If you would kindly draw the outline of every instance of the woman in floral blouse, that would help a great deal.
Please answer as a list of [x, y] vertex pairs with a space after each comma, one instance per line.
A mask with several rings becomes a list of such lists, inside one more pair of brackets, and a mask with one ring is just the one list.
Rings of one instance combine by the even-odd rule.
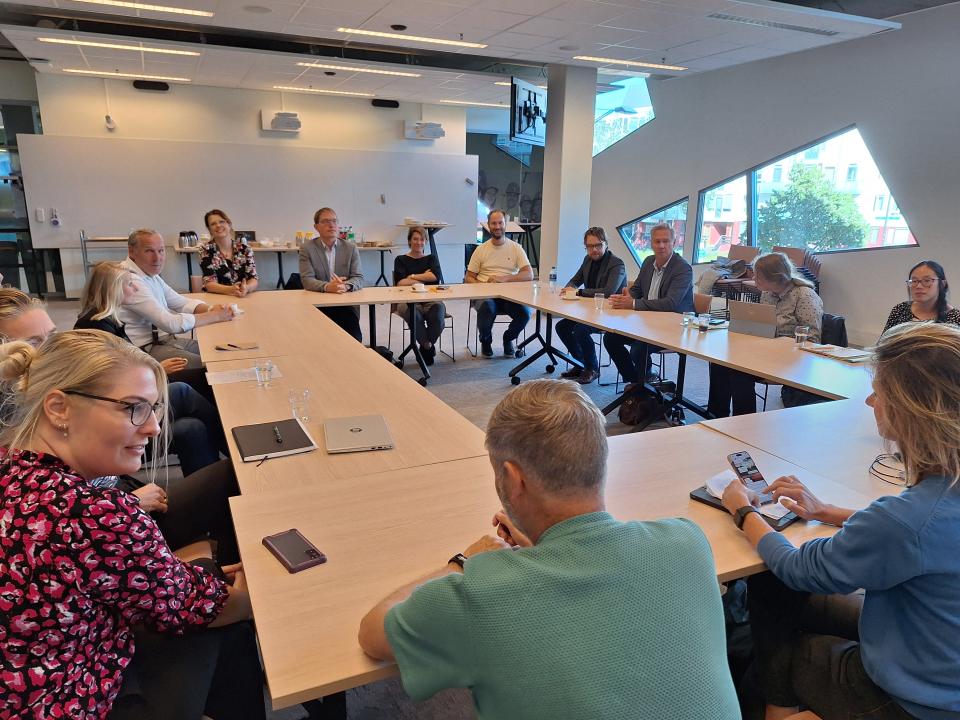
[[199, 260], [202, 273], [204, 290], [221, 294], [243, 297], [257, 289], [258, 277], [252, 250], [245, 244], [236, 240], [230, 219], [223, 210], [213, 209], [205, 214], [204, 221], [212, 237], [210, 242], [200, 247]]
[[[148, 440], [160, 434], [167, 389], [163, 371], [154, 359], [117, 337], [98, 331], [82, 330], [53, 334], [36, 349], [21, 340], [0, 345], [0, 376], [14, 415], [0, 435], [0, 445], [8, 449], [0, 463], [0, 690], [0, 718], [165, 718], [170, 717], [263, 718], [262, 680], [249, 622], [251, 610], [240, 565], [222, 568], [232, 585], [217, 576], [220, 569], [182, 562], [167, 545], [151, 517], [140, 508], [134, 495], [90, 484], [96, 478], [137, 472]], [[201, 655], [209, 663], [205, 669], [197, 661]]]

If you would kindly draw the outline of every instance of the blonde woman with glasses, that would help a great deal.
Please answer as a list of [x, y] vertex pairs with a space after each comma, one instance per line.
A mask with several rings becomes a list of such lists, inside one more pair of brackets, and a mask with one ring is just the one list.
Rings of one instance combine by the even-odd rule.
[[868, 717], [872, 720], [960, 718], [960, 518], [960, 329], [947, 324], [904, 324], [883, 335], [875, 350], [873, 392], [865, 402], [873, 408], [879, 435], [898, 448], [904, 464], [905, 489], [898, 495], [884, 496], [858, 512], [822, 502], [794, 477], [779, 478], [771, 486], [774, 496], [802, 518], [840, 526], [835, 536], [807, 541], [799, 549], [780, 533], [773, 532], [754, 507], [755, 500], [740, 483], [730, 483], [722, 501], [770, 571], [749, 579], [750, 614], [767, 720], [787, 717], [802, 704], [825, 720]]
[[175, 556], [152, 519], [130, 494], [92, 484], [100, 477], [138, 472], [146, 442], [160, 434], [167, 392], [164, 372], [156, 361], [127, 342], [99, 331], [68, 331], [51, 336], [36, 349], [23, 341], [0, 345], [0, 378], [5, 384], [15, 417], [0, 436], [6, 452], [0, 464], [0, 499], [3, 509], [1, 573], [4, 646], [0, 687], [5, 717], [132, 718], [263, 718], [262, 680], [249, 620], [252, 615], [241, 566], [218, 567], [202, 559], [210, 549], [191, 551], [198, 564], [189, 564]]
[[884, 328], [885, 332], [896, 325], [907, 322], [928, 321], [960, 325], [960, 311], [949, 304], [947, 300], [949, 287], [943, 267], [937, 262], [925, 259], [910, 269], [906, 283], [909, 299], [894, 306]]

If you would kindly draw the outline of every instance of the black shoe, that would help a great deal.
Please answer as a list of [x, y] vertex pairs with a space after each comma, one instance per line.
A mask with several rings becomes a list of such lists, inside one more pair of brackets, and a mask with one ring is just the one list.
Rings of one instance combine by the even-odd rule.
[[575, 379], [579, 377], [582, 373], [582, 369], [575, 366], [559, 374], [561, 378], [570, 379]]
[[428, 366], [433, 366], [436, 353], [434, 347], [427, 348], [422, 346], [420, 348], [420, 352], [425, 364]]
[[515, 357], [516, 351], [515, 345], [513, 341], [505, 339], [503, 345], [503, 353], [505, 357], [509, 357], [511, 358]]
[[584, 386], [590, 384], [599, 377], [599, 371], [595, 369], [585, 369], [575, 380]]
[[661, 382], [661, 377], [656, 373], [650, 372], [646, 374], [645, 382], [651, 385], [655, 385]]
[[481, 342], [481, 356], [488, 358], [492, 358], [494, 354], [492, 346], [492, 342]]

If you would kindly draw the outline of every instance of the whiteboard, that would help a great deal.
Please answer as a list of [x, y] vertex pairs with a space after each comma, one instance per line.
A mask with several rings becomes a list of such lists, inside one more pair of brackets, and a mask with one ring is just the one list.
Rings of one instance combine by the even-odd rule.
[[[126, 236], [133, 229], [146, 226], [158, 230], [172, 246], [183, 229], [204, 233], [203, 213], [216, 207], [229, 214], [237, 230], [255, 230], [259, 237], [278, 237], [291, 241], [297, 231], [313, 232], [312, 219], [314, 211], [328, 205], [336, 210], [342, 226], [352, 225], [358, 240], [394, 241], [406, 246], [404, 229], [396, 227], [407, 217], [445, 222], [452, 225], [437, 234], [445, 275], [461, 277], [463, 253], [451, 246], [475, 241], [477, 156], [165, 141], [32, 135], [18, 137], [33, 244], [36, 248], [78, 249], [81, 228], [90, 236]], [[51, 209], [56, 209], [62, 224], [55, 226], [49, 222]], [[36, 208], [44, 208], [47, 222], [37, 222]]]

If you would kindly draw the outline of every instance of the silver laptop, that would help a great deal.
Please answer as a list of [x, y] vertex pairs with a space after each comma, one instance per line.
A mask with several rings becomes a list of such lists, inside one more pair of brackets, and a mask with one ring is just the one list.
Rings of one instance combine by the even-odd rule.
[[776, 308], [773, 304], [745, 302], [731, 300], [729, 303], [730, 319], [729, 331], [734, 332], [769, 338], [776, 338]]
[[333, 418], [325, 421], [324, 426], [326, 449], [329, 454], [392, 449], [394, 444], [384, 419], [381, 415], [366, 415], [353, 417]]

